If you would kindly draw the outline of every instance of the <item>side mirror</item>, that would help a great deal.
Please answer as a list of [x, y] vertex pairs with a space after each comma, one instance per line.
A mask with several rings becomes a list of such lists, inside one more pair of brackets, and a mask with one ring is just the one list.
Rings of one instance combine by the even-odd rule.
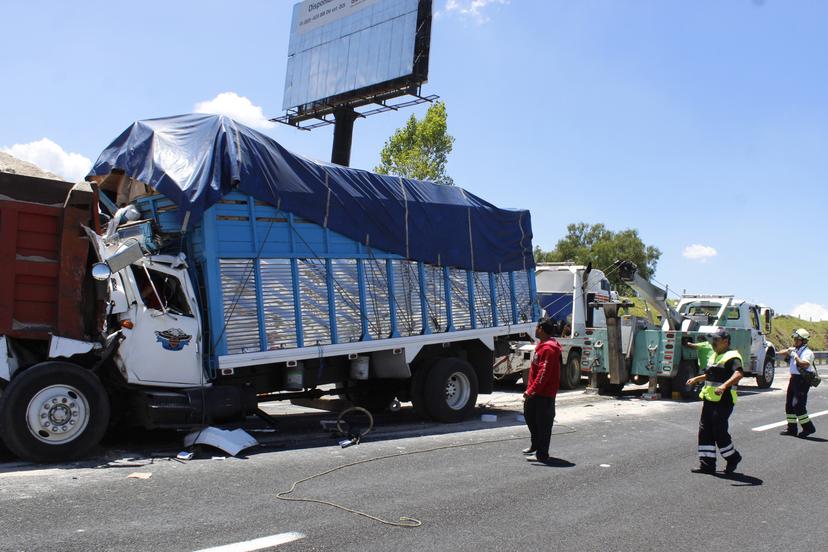
[[92, 265], [91, 272], [92, 278], [98, 281], [105, 281], [111, 277], [112, 272], [109, 266], [105, 263], [100, 262]]
[[769, 335], [771, 333], [772, 329], [772, 312], [769, 308], [765, 312], [765, 333]]

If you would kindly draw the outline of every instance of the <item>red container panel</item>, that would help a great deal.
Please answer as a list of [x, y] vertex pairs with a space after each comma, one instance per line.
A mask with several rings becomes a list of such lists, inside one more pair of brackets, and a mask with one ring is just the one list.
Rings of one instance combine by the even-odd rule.
[[58, 325], [58, 312], [61, 223], [63, 208], [22, 202], [0, 200], [0, 334], [13, 335], [21, 337], [41, 338], [56, 330]]

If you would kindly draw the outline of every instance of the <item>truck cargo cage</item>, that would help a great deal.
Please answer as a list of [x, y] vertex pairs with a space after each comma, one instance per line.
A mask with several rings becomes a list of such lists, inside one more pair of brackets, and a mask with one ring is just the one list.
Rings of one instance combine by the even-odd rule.
[[[533, 269], [495, 273], [467, 270], [415, 261], [362, 244], [334, 231], [239, 192], [231, 192], [204, 213], [204, 218], [190, 228], [193, 260], [205, 275], [211, 327], [217, 339], [212, 345], [216, 356], [283, 350], [524, 324], [539, 318], [539, 308], [533, 301], [535, 285]], [[156, 195], [137, 199], [136, 204], [145, 218], [153, 220], [162, 234], [177, 234], [181, 229], [176, 206], [164, 196]]]

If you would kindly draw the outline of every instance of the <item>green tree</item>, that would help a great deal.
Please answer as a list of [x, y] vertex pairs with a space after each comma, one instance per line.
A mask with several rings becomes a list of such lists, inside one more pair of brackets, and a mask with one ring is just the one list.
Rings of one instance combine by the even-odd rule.
[[[592, 262], [594, 268], [607, 272], [609, 267], [617, 260], [629, 260], [636, 264], [642, 277], [649, 278], [654, 275], [661, 252], [657, 247], [645, 245], [635, 229], [627, 229], [616, 232], [608, 229], [602, 224], [577, 223], [568, 225], [566, 236], [559, 240], [553, 250], [546, 252], [536, 246], [534, 253], [536, 262], [558, 262], [571, 261], [575, 263], [585, 265]], [[609, 272], [608, 277], [614, 288], [622, 294], [630, 294], [632, 290], [621, 281], [616, 272]]]
[[453, 179], [446, 174], [447, 159], [453, 147], [454, 139], [447, 131], [447, 110], [444, 102], [435, 102], [427, 111], [424, 117], [419, 120], [412, 114], [405, 126], [397, 130], [386, 142], [380, 154], [380, 164], [374, 170], [378, 173], [430, 181], [453, 186]]

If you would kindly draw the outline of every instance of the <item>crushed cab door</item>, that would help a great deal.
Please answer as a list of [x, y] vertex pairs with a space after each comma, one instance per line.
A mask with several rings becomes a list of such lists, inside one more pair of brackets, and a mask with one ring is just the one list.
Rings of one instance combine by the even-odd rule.
[[121, 315], [121, 320], [129, 319], [133, 328], [123, 330], [125, 337], [119, 348], [118, 356], [130, 382], [144, 385], [186, 386], [201, 385], [205, 379], [203, 372], [201, 342], [201, 325], [193, 288], [185, 269], [174, 269], [165, 264], [140, 261], [124, 271], [130, 283], [131, 297], [130, 309]]

